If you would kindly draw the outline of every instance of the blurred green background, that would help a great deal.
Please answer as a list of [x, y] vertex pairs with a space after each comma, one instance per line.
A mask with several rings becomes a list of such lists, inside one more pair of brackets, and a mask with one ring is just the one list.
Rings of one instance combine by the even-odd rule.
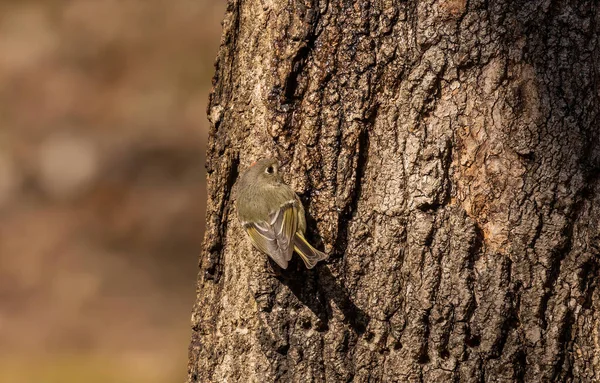
[[195, 296], [197, 261], [203, 235], [205, 200], [204, 152], [208, 129], [205, 112], [225, 1], [193, 0], [0, 0], [0, 383], [137, 382], [182, 382], [185, 376], [190, 327], [190, 312]]

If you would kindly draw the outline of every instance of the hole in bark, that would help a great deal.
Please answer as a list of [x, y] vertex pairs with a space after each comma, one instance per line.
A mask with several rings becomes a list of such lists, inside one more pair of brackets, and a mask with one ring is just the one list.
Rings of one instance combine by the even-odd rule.
[[403, 348], [403, 346], [401, 342], [400, 341], [396, 341], [395, 343], [394, 341], [393, 348], [395, 350], [399, 350]]
[[310, 329], [312, 325], [311, 321], [310, 320], [306, 320], [302, 322], [301, 326], [306, 330]]
[[289, 346], [290, 345], [286, 344], [278, 347], [276, 351], [280, 354], [282, 355], [286, 355], [289, 349]]
[[[351, 322], [350, 320], [350, 324], [356, 333], [360, 335], [361, 334], [365, 334], [363, 333], [367, 330], [367, 326], [362, 323], [363, 319], [359, 319], [358, 322], [356, 318], [353, 318]], [[369, 324], [368, 319], [366, 319], [366, 323]]]
[[271, 313], [272, 309], [273, 308], [269, 305], [265, 305], [267, 306], [259, 307], [259, 311], [261, 311], [267, 313]]
[[373, 332], [369, 332], [365, 334], [365, 339], [367, 342], [371, 342], [372, 341], [374, 337], [374, 333]]
[[319, 332], [324, 332], [329, 330], [328, 323], [320, 320], [316, 323], [315, 328], [315, 330]]
[[533, 162], [535, 159], [535, 155], [533, 151], [528, 151], [530, 152], [521, 152], [523, 153], [516, 152], [517, 155], [525, 161], [528, 162]]
[[450, 354], [448, 350], [444, 349], [445, 350], [441, 350], [440, 355], [441, 358], [444, 359], [448, 359], [450, 356]]
[[430, 360], [430, 358], [428, 354], [427, 353], [423, 353], [418, 356], [417, 361], [420, 364], [425, 364], [429, 362]]
[[481, 339], [479, 335], [475, 335], [475, 336], [468, 337], [466, 341], [467, 346], [472, 347], [477, 347], [480, 345], [481, 341]]

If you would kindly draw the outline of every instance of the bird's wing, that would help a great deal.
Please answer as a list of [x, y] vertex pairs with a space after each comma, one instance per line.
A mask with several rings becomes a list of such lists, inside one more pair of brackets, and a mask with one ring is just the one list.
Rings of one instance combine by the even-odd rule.
[[279, 210], [275, 212], [271, 215], [271, 226], [276, 234], [278, 246], [287, 261], [291, 260], [294, 248], [293, 243], [295, 233], [297, 229], [297, 205], [295, 200], [292, 200], [281, 206]]
[[260, 250], [267, 254], [282, 268], [287, 268], [288, 262], [291, 258], [294, 250], [293, 241], [297, 226], [297, 212], [296, 201], [290, 201], [269, 216], [270, 222], [245, 222], [244, 226], [251, 239], [252, 243]]

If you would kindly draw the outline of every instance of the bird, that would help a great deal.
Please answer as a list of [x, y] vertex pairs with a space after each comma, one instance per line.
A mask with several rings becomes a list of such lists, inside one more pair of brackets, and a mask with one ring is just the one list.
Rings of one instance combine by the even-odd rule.
[[328, 255], [314, 248], [305, 238], [306, 224], [305, 211], [301, 201], [292, 188], [285, 184], [280, 172], [280, 164], [278, 160], [273, 158], [266, 158], [254, 163], [242, 173], [236, 186], [236, 205], [239, 221], [254, 246], [274, 260], [281, 268], [286, 269], [294, 251], [298, 253], [307, 268], [311, 269], [320, 261], [327, 259]]

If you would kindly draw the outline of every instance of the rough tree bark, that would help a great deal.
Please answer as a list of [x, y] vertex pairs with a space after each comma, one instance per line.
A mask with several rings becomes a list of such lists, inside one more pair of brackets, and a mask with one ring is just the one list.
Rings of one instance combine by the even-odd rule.
[[[599, 6], [596, 1], [373, 0], [369, 1], [317, 0], [230, 0], [223, 26], [224, 30], [208, 112], [212, 126], [208, 151], [208, 192], [207, 233], [201, 259], [189, 362], [189, 382], [600, 382], [600, 155]], [[309, 215], [308, 239], [331, 255], [329, 261], [307, 271], [297, 257], [288, 270], [269, 274], [269, 259], [252, 248], [236, 220], [230, 191], [239, 173], [256, 159], [277, 155], [285, 164], [286, 180], [300, 194]]]

